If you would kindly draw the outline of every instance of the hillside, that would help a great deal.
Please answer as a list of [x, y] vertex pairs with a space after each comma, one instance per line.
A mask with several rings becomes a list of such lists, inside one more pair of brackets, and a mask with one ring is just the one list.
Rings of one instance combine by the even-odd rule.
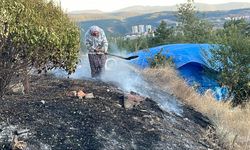
[[[169, 25], [176, 25], [176, 12], [170, 11], [163, 11], [165, 12], [160, 12], [152, 13], [141, 15], [120, 19], [116, 18], [117, 16], [110, 19], [103, 19], [105, 18], [95, 20], [83, 21], [79, 22], [80, 25], [83, 30], [87, 29], [90, 26], [94, 24], [97, 25], [101, 26], [107, 33], [108, 34], [119, 34], [123, 35], [131, 32], [131, 27], [134, 25], [144, 24], [145, 25], [149, 24], [153, 26], [153, 27], [157, 27], [159, 24], [161, 20], [165, 20]], [[225, 21], [225, 18], [230, 17], [244, 16], [248, 16], [249, 18], [248, 19], [250, 20], [250, 9], [238, 9], [236, 10], [222, 11], [218, 11], [200, 12], [199, 15], [208, 20], [212, 22], [215, 26], [216, 27], [222, 27]]]
[[[75, 20], [80, 21], [94, 20], [101, 19], [124, 19], [130, 17], [132, 17], [145, 14], [158, 12], [169, 11], [176, 11], [178, 7], [174, 6], [131, 6], [133, 7], [129, 7], [118, 10], [113, 12], [107, 13], [97, 10], [92, 10], [76, 11], [68, 12], [69, 16]], [[226, 11], [235, 9], [239, 9], [250, 8], [250, 3], [246, 3], [236, 2], [235, 3], [217, 4], [211, 5], [213, 4], [195, 3], [195, 7], [200, 11]]]
[[[198, 9], [196, 10], [203, 11], [215, 11], [230, 10], [237, 9], [250, 8], [250, 3], [236, 2], [232, 2], [234, 3], [216, 4], [211, 4], [199, 3], [195, 3], [194, 6]], [[115, 11], [118, 12], [140, 12], [149, 13], [165, 11], [177, 11], [177, 9], [176, 5], [172, 6], [135, 6], [129, 7]]]
[[[160, 108], [158, 104], [148, 97], [138, 105], [130, 109], [125, 109], [123, 105], [124, 97], [125, 93], [111, 83], [107, 83], [85, 79], [80, 80], [60, 79], [49, 76], [33, 76], [31, 84], [33, 89], [29, 95], [18, 95], [14, 93], [7, 95], [4, 100], [0, 100], [0, 146], [2, 150], [10, 150], [13, 133], [18, 134], [18, 140], [22, 146], [26, 144], [27, 149], [38, 150], [56, 150], [69, 149], [67, 150], [93, 149], [97, 150], [102, 149], [108, 150], [113, 149], [181, 149], [222, 149], [218, 144], [216, 137], [205, 132], [206, 128], [211, 125], [206, 117], [187, 106], [181, 106], [182, 111], [181, 115], [164, 111]], [[88, 98], [80, 99], [76, 97], [70, 97], [67, 93], [73, 90], [78, 90], [80, 89], [86, 92], [95, 94], [93, 99]]]

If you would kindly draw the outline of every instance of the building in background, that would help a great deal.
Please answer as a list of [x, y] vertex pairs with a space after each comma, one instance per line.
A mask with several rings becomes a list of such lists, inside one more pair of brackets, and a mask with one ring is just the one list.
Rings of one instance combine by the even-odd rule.
[[137, 26], [139, 27], [139, 33], [142, 34], [145, 32], [145, 27], [146, 26], [142, 25]]
[[151, 33], [152, 31], [152, 26], [150, 25], [146, 25], [146, 32]]
[[132, 32], [128, 34], [123, 38], [128, 39], [135, 39], [142, 36], [149, 36], [153, 37], [152, 36], [154, 37], [154, 33], [152, 25], [148, 25], [150, 24], [146, 25], [136, 25], [132, 26]]
[[132, 26], [132, 34], [137, 34], [138, 32], [138, 26]]
[[244, 19], [248, 21], [250, 21], [250, 16], [249, 15], [241, 16], [237, 15], [239, 16], [235, 16], [225, 17], [225, 20], [237, 20]]

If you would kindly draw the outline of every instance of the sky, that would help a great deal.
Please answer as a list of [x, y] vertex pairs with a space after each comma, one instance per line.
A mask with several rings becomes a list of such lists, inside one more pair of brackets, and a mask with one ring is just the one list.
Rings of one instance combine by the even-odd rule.
[[[83, 10], [100, 10], [106, 12], [110, 12], [121, 9], [126, 7], [138, 5], [147, 6], [168, 6], [175, 5], [180, 3], [184, 3], [187, 1], [185, 0], [52, 0], [57, 2], [60, 1], [61, 5], [64, 10], [68, 12], [72, 11]], [[195, 0], [195, 2], [211, 4], [216, 4], [232, 2], [250, 2], [250, 0]]]

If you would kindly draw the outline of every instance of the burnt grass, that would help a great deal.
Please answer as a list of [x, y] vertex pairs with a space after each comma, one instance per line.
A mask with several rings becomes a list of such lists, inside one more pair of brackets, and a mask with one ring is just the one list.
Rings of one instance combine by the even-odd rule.
[[[122, 98], [124, 93], [117, 87], [110, 83], [106, 83], [99, 81], [82, 79], [84, 80], [61, 79], [50, 76], [33, 76], [31, 79], [31, 90], [30, 94], [26, 95], [11, 93], [7, 94], [0, 102], [0, 123], [8, 125], [18, 126], [16, 130], [25, 129], [29, 130], [27, 136], [20, 136], [20, 140], [27, 142], [29, 149], [75, 150], [124, 149], [206, 149], [211, 148], [216, 149], [220, 149], [215, 137], [207, 137], [206, 130], [211, 125], [206, 117], [187, 106], [183, 107], [184, 112], [182, 116], [162, 111], [154, 101], [148, 98], [138, 106], [128, 110], [122, 107]], [[96, 98], [90, 99], [79, 99], [75, 97], [69, 97], [67, 93], [73, 90], [82, 90], [87, 93], [93, 93]], [[0, 140], [0, 149], [5, 150], [10, 149], [10, 140]], [[0, 125], [0, 134], [5, 129]], [[48, 145], [45, 147], [41, 144]], [[13, 135], [6, 135], [11, 137]]]

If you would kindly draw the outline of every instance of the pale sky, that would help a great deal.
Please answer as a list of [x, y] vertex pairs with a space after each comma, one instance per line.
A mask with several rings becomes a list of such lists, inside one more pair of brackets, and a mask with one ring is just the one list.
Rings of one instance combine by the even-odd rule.
[[[168, 6], [175, 5], [177, 4], [186, 2], [186, 0], [53, 0], [56, 1], [61, 1], [61, 4], [62, 8], [68, 12], [72, 11], [81, 10], [90, 10], [97, 9], [105, 12], [109, 12], [123, 8], [136, 5], [149, 6]], [[232, 2], [250, 2], [250, 0], [195, 0], [195, 2], [211, 4], [216, 4]]]

